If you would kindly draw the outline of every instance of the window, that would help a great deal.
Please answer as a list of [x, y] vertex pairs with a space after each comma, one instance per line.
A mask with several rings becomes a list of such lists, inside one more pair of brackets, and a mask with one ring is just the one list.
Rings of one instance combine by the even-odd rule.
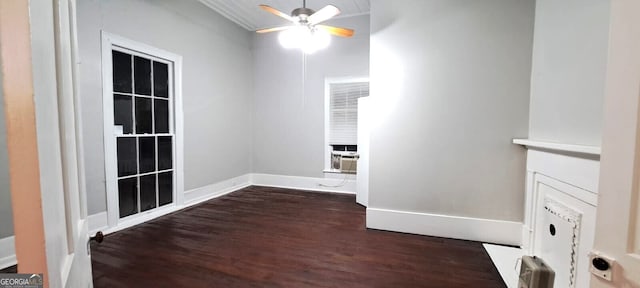
[[173, 62], [132, 50], [114, 46], [112, 48], [113, 100], [113, 122], [122, 133], [116, 135], [117, 180], [119, 208], [119, 217], [122, 218], [173, 203], [173, 145], [175, 133], [171, 121], [173, 107], [172, 78], [168, 75], [173, 73]]
[[107, 215], [109, 227], [113, 227], [122, 221], [138, 221], [151, 213], [163, 213], [183, 203], [183, 171], [182, 167], [183, 141], [181, 98], [181, 56], [102, 31], [101, 35], [102, 50], [103, 118], [105, 170], [107, 197]]
[[[365, 78], [350, 78], [348, 79], [327, 79], [325, 87], [325, 110], [325, 133], [326, 151], [325, 170], [332, 172], [347, 171], [339, 166], [340, 157], [352, 157], [357, 151], [357, 142], [358, 98], [369, 96], [369, 81]], [[347, 169], [352, 173], [356, 169]]]

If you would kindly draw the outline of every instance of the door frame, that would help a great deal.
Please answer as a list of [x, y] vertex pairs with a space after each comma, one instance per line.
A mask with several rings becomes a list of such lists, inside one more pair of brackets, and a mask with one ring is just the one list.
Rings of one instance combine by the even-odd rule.
[[602, 150], [595, 238], [592, 257], [600, 257], [611, 262], [611, 267], [608, 271], [612, 277], [610, 282], [594, 275], [607, 275], [592, 268], [591, 287], [639, 287], [640, 282], [640, 196], [640, 20], [636, 14], [640, 6], [640, 2], [633, 0], [611, 1], [608, 55], [603, 117]]
[[91, 287], [92, 276], [88, 242], [83, 164], [80, 108], [77, 81], [78, 62], [76, 30], [76, 0], [35, 1], [5, 0], [0, 2], [0, 57], [3, 63], [1, 80], [4, 92], [4, 104], [7, 132], [15, 241], [15, 248], [19, 273], [42, 273], [44, 287]]
[[[107, 204], [107, 217], [109, 229], [104, 232], [108, 233], [141, 223], [151, 219], [174, 211], [183, 204], [184, 198], [183, 151], [183, 116], [182, 93], [182, 56], [101, 30], [102, 56], [103, 119], [105, 172]], [[173, 122], [174, 134], [175, 150], [173, 154], [174, 168], [174, 186], [173, 203], [146, 211], [140, 212], [122, 219], [119, 218], [119, 209], [117, 179], [116, 141], [114, 135], [113, 97], [111, 52], [114, 45], [118, 47], [159, 58], [173, 63], [173, 73], [170, 77], [173, 81]]]

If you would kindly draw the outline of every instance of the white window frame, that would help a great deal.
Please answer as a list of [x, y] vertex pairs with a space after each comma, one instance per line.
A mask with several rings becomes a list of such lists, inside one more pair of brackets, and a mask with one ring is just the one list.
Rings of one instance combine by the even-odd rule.
[[174, 186], [173, 203], [153, 209], [137, 213], [122, 219], [119, 218], [119, 209], [117, 183], [117, 158], [113, 157], [105, 157], [105, 172], [107, 204], [107, 215], [108, 225], [111, 230], [133, 225], [146, 219], [173, 211], [184, 203], [183, 132], [182, 73], [182, 56], [101, 30], [102, 46], [102, 60], [104, 136], [105, 155], [116, 155], [116, 146], [114, 134], [113, 95], [113, 83], [111, 52], [119, 47], [136, 52], [134, 55], [145, 54], [162, 59], [173, 63], [173, 72], [169, 79], [173, 81], [173, 123], [169, 123], [173, 126], [175, 137], [175, 150], [173, 154], [174, 168]]
[[361, 77], [354, 76], [349, 77], [329, 77], [325, 78], [324, 93], [324, 134], [324, 173], [335, 173], [342, 174], [342, 172], [336, 171], [331, 168], [330, 158], [331, 156], [331, 147], [329, 143], [330, 139], [330, 116], [331, 110], [330, 103], [331, 99], [330, 86], [332, 84], [351, 83], [358, 82], [370, 82], [369, 77], [359, 76]]

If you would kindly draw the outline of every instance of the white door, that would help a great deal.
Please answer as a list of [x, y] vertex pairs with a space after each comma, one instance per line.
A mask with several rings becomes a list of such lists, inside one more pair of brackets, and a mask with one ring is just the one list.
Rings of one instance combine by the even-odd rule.
[[611, 269], [611, 282], [596, 276], [605, 274], [596, 269], [592, 272], [591, 287], [640, 287], [640, 194], [639, 190], [640, 170], [640, 130], [639, 122], [640, 88], [640, 18], [637, 13], [640, 9], [640, 0], [616, 0], [611, 2], [610, 50], [607, 71], [607, 85], [604, 104], [604, 118], [600, 180], [594, 253], [605, 259], [614, 260]]
[[92, 287], [91, 262], [87, 244], [88, 239], [82, 156], [76, 78], [77, 68], [75, 27], [75, 0], [36, 1], [4, 0], [0, 2], [0, 45], [7, 130], [7, 138], [14, 219], [15, 244], [19, 273], [42, 273], [45, 287]]
[[369, 182], [369, 152], [370, 132], [371, 107], [371, 97], [362, 97], [358, 99], [357, 141], [359, 158], [358, 163], [356, 198], [356, 202], [368, 208]]

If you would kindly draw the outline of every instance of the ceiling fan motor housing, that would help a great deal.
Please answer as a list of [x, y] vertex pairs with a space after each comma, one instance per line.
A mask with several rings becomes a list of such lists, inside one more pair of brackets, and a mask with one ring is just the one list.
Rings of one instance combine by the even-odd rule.
[[299, 18], [301, 22], [306, 22], [308, 17], [313, 14], [315, 13], [315, 11], [311, 9], [304, 7], [300, 7], [302, 8], [297, 8], [292, 11], [291, 14], [293, 17], [297, 17]]

